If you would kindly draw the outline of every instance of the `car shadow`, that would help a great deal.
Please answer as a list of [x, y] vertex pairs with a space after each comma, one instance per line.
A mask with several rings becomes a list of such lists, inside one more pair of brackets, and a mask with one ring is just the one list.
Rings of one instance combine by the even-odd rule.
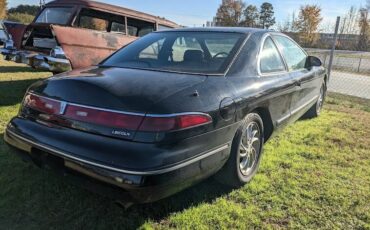
[[[231, 192], [231, 188], [221, 184], [212, 177], [168, 198], [153, 203], [145, 204], [136, 204], [126, 209], [117, 204], [116, 200], [99, 195], [72, 184], [66, 180], [49, 170], [41, 169], [29, 162], [24, 162], [9, 149], [11, 148], [6, 147], [4, 141], [0, 140], [0, 167], [3, 167], [0, 177], [4, 179], [0, 181], [0, 194], [4, 194], [7, 199], [3, 203], [4, 210], [0, 210], [0, 221], [2, 216], [8, 216], [9, 226], [16, 224], [23, 226], [32, 219], [36, 228], [41, 224], [47, 224], [54, 227], [59, 223], [63, 221], [63, 228], [75, 228], [83, 224], [83, 228], [87, 228], [95, 226], [99, 223], [106, 223], [106, 228], [121, 226], [125, 229], [136, 229], [151, 221], [160, 222], [164, 220], [172, 214], [178, 212], [206, 203], [210, 203], [222, 196]], [[29, 203], [33, 203], [33, 206], [24, 205]], [[4, 134], [0, 132], [0, 138], [2, 138]], [[21, 221], [18, 220], [22, 216]], [[64, 222], [68, 219], [68, 223]]]
[[30, 68], [32, 67], [22, 66], [0, 66], [0, 73], [13, 73], [30, 72], [46, 72], [44, 71], [43, 71]]
[[25, 92], [30, 85], [38, 80], [42, 79], [41, 78], [39, 79], [16, 80], [8, 81], [1, 81], [1, 78], [0, 81], [0, 106], [10, 106], [15, 105], [21, 102]]

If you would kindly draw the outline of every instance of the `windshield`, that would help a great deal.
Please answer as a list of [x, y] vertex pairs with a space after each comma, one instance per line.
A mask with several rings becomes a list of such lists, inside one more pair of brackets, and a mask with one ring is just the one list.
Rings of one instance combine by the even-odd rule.
[[48, 8], [44, 8], [40, 15], [38, 17], [35, 22], [38, 23], [44, 23], [57, 24], [66, 25], [73, 12], [73, 8], [71, 7], [46, 7]]
[[174, 31], [172, 32], [162, 32], [149, 34], [124, 48], [120, 50], [102, 63], [102, 66], [110, 66], [128, 68], [146, 69], [162, 71], [167, 71], [202, 74], [224, 74], [244, 39], [247, 35], [239, 33], [213, 32], [180, 32]]

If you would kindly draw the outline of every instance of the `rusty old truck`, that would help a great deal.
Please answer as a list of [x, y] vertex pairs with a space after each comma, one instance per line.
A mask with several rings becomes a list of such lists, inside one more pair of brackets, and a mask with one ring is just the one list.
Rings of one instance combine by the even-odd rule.
[[36, 69], [46, 70], [55, 73], [61, 73], [72, 69], [95, 65], [114, 52], [118, 49], [143, 36], [151, 32], [161, 30], [180, 27], [175, 23], [160, 17], [155, 16], [121, 7], [93, 1], [83, 0], [56, 0], [48, 3], [42, 8], [31, 24], [27, 25], [19, 24], [3, 25], [8, 34], [9, 39], [4, 42], [4, 46], [0, 50], [6, 60], [22, 63], [26, 64]]

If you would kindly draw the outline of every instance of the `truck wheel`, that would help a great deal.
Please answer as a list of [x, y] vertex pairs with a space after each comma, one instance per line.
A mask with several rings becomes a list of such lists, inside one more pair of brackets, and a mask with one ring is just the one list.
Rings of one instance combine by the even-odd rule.
[[256, 173], [258, 169], [263, 149], [264, 138], [263, 127], [263, 123], [261, 117], [255, 113], [251, 113], [246, 116], [242, 125], [237, 131], [235, 136], [233, 140], [231, 149], [230, 156], [224, 167], [221, 170], [216, 178], [222, 183], [237, 188], [242, 186], [250, 181]]

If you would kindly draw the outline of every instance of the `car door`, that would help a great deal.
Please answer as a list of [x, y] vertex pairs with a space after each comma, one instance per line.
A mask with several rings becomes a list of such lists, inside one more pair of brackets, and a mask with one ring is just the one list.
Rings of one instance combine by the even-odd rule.
[[287, 66], [271, 36], [268, 36], [264, 39], [259, 56], [259, 62], [258, 66], [260, 78], [260, 80], [266, 88], [266, 92], [268, 92], [267, 101], [268, 101], [271, 118], [277, 128], [281, 127], [289, 123], [291, 116], [291, 110], [290, 110], [292, 98], [295, 92], [295, 83], [291, 77], [290, 73], [287, 70]]
[[321, 80], [317, 73], [317, 68], [306, 68], [307, 55], [305, 51], [296, 43], [288, 37], [283, 35], [273, 35], [272, 37], [278, 46], [281, 53], [284, 58], [288, 68], [290, 75], [296, 84], [296, 89], [291, 102], [291, 118], [294, 120], [299, 119], [316, 101], [319, 94], [320, 87], [317, 86], [321, 84]]

